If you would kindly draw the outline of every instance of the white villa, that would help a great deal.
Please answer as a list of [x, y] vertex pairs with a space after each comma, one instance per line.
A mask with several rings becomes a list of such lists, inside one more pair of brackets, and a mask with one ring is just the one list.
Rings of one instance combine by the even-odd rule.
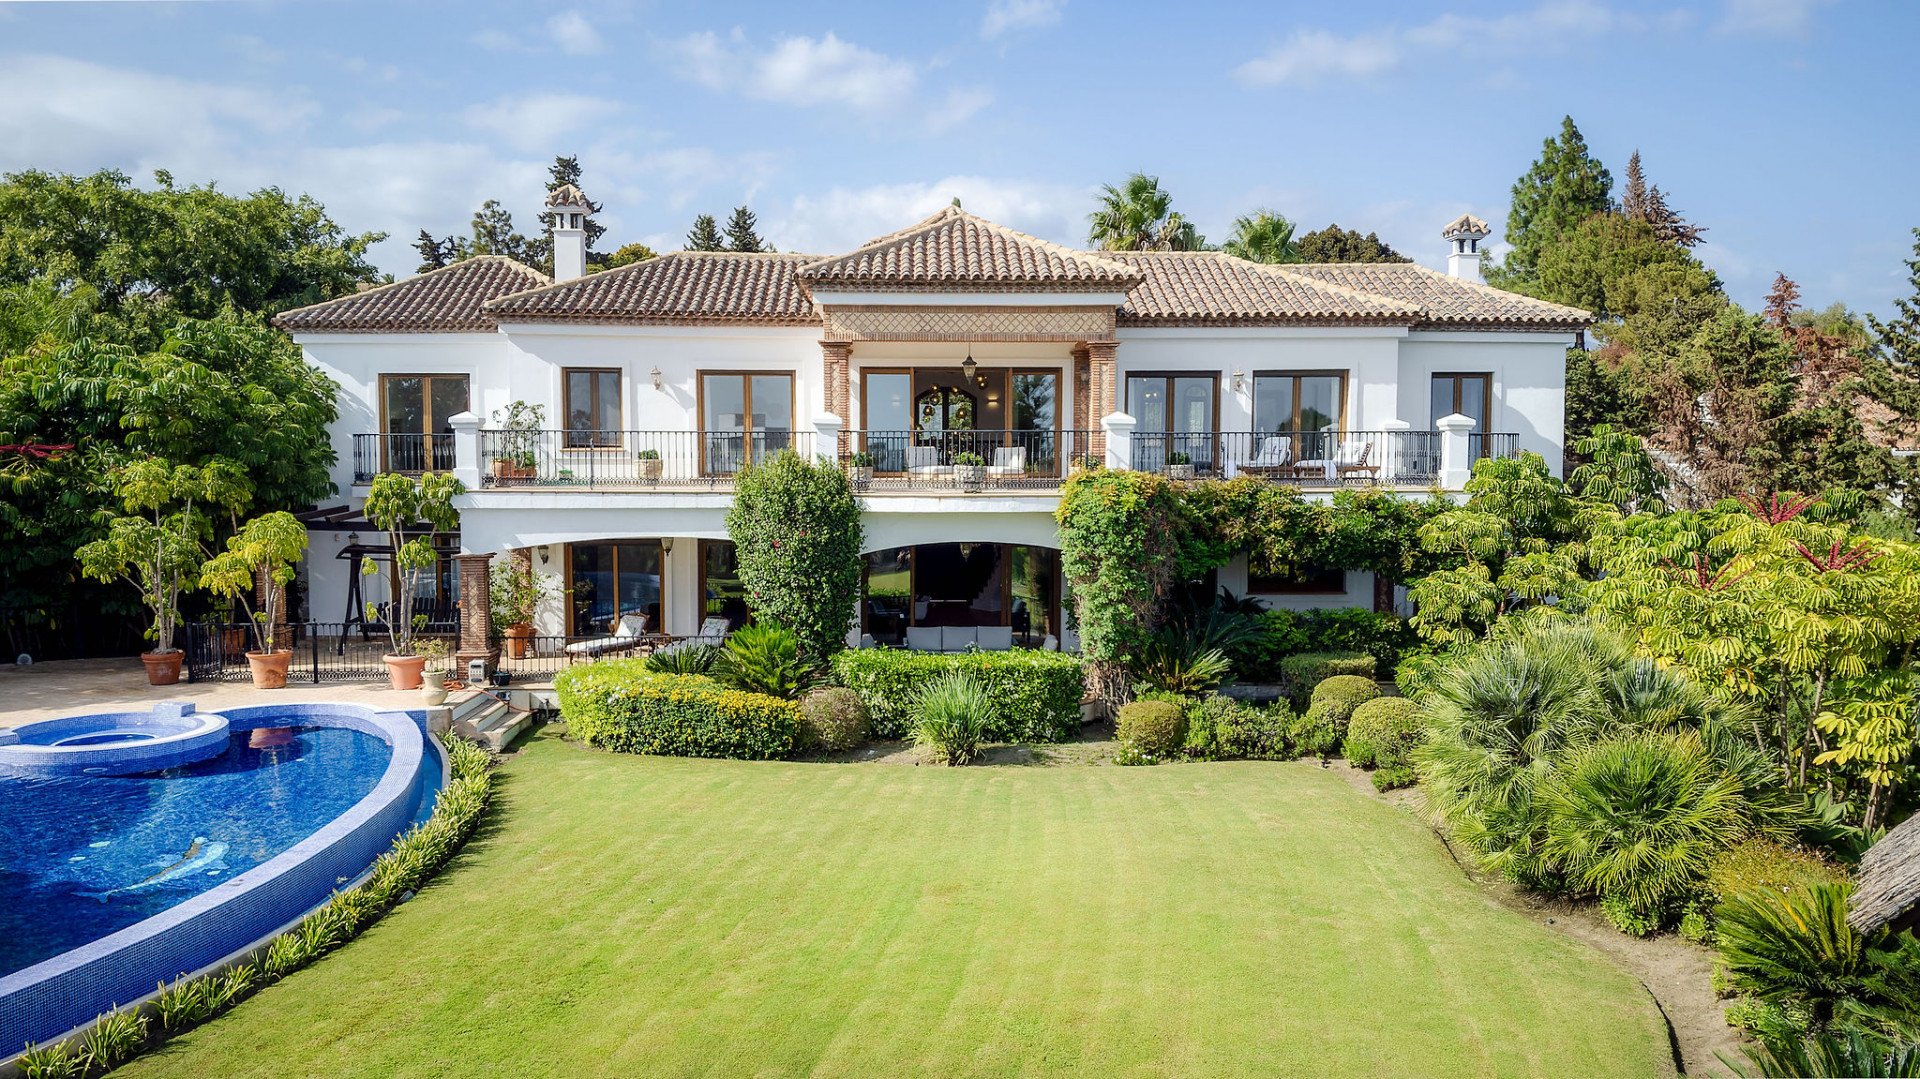
[[[365, 601], [385, 599], [388, 576], [352, 572], [385, 549], [358, 509], [376, 473], [453, 470], [466, 484], [461, 523], [426, 602], [446, 612], [465, 593], [462, 655], [484, 639], [484, 585], [493, 559], [511, 559], [567, 589], [540, 612], [536, 632], [548, 638], [602, 636], [625, 615], [645, 615], [648, 633], [695, 634], [706, 618], [746, 613], [724, 522], [733, 476], [749, 461], [784, 448], [834, 457], [854, 469], [866, 512], [867, 588], [854, 636], [898, 644], [912, 626], [997, 627], [992, 639], [1067, 645], [1054, 518], [1060, 485], [1084, 461], [1203, 477], [1257, 475], [1327, 498], [1336, 487], [1370, 483], [1413, 492], [1461, 489], [1474, 456], [1537, 451], [1557, 470], [1563, 453], [1564, 351], [1589, 322], [1588, 313], [1497, 290], [1479, 280], [1484, 223], [1465, 215], [1448, 226], [1449, 274], [1409, 264], [1255, 264], [1215, 252], [1089, 252], [1051, 244], [952, 208], [840, 256], [677, 252], [603, 272], [585, 273], [585, 196], [565, 187], [550, 196], [557, 281], [503, 257], [482, 257], [278, 317], [311, 362], [339, 382], [337, 504], [307, 513], [312, 545], [304, 571], [312, 620], [354, 619]], [[1389, 605], [1368, 574], [1331, 566], [1294, 580], [1250, 579], [1244, 561], [1221, 571], [1218, 584], [1282, 607]], [[539, 406], [541, 422], [511, 422], [515, 403]]]

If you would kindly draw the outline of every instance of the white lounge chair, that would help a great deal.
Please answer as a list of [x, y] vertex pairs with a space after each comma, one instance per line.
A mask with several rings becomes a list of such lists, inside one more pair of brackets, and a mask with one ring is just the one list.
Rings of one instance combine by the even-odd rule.
[[643, 645], [647, 616], [643, 614], [629, 614], [620, 617], [610, 635], [571, 643], [564, 647], [570, 661], [598, 658], [605, 655], [630, 651]]
[[1293, 442], [1291, 438], [1280, 436], [1268, 436], [1262, 439], [1255, 455], [1249, 460], [1238, 464], [1238, 471], [1264, 476], [1269, 476], [1284, 469], [1289, 469], [1293, 462]]
[[702, 647], [717, 647], [724, 644], [729, 632], [729, 620], [723, 617], [711, 616], [704, 620], [697, 634], [655, 650], [654, 655], [670, 655], [685, 650]]
[[1022, 446], [998, 447], [994, 449], [994, 462], [987, 468], [988, 475], [998, 477], [1023, 475], [1026, 470], [1026, 447]]
[[916, 476], [937, 476], [953, 474], [953, 466], [940, 464], [940, 447], [929, 445], [916, 445], [907, 447], [906, 458], [909, 473]]

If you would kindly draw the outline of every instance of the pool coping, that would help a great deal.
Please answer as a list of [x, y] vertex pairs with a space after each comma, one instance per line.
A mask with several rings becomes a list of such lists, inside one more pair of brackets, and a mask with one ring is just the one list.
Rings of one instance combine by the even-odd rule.
[[[113, 933], [0, 978], [0, 1061], [15, 1058], [27, 1043], [52, 1044], [68, 1038], [114, 1007], [134, 1007], [158, 994], [158, 983], [224, 964], [252, 952], [359, 878], [413, 821], [419, 808], [414, 796], [429, 755], [424, 710], [382, 710], [353, 703], [303, 702], [223, 709], [232, 730], [282, 726], [340, 726], [380, 738], [392, 748], [388, 766], [372, 790], [349, 809], [277, 856], [185, 901]], [[432, 755], [444, 771], [445, 758], [436, 745]]]

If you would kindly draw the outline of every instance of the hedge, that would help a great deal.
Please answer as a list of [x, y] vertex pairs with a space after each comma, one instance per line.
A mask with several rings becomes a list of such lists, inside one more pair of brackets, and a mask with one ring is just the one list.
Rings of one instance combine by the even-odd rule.
[[1345, 747], [1348, 760], [1356, 766], [1383, 769], [1406, 769], [1410, 764], [1410, 752], [1423, 738], [1419, 706], [1404, 697], [1377, 697], [1360, 705], [1350, 718]]
[[785, 758], [793, 751], [800, 725], [800, 705], [769, 696], [729, 689], [704, 676], [663, 674], [647, 670], [642, 659], [596, 663], [563, 671], [553, 679], [562, 715], [572, 733], [588, 744], [617, 751], [656, 755], [760, 760]]
[[1362, 653], [1324, 652], [1320, 653], [1307, 653], [1286, 657], [1280, 664], [1283, 680], [1288, 688], [1288, 695], [1297, 708], [1304, 709], [1310, 700], [1311, 691], [1328, 678], [1343, 675], [1353, 675], [1368, 678], [1375, 677], [1376, 662], [1372, 656]]
[[1161, 700], [1139, 700], [1123, 706], [1118, 712], [1116, 726], [1116, 740], [1130, 745], [1140, 752], [1159, 758], [1171, 756], [1182, 748], [1188, 732], [1187, 716], [1178, 704]]
[[1086, 691], [1082, 661], [1070, 654], [1022, 649], [941, 654], [876, 648], [842, 651], [832, 658], [836, 681], [859, 694], [869, 712], [874, 736], [884, 738], [906, 738], [913, 727], [912, 706], [922, 684], [947, 671], [972, 672], [983, 683], [994, 706], [994, 721], [984, 735], [987, 741], [1041, 743], [1066, 741], [1078, 735], [1081, 725], [1080, 705]]
[[1258, 633], [1225, 649], [1240, 681], [1268, 685], [1283, 680], [1283, 661], [1297, 654], [1336, 652], [1364, 653], [1374, 657], [1377, 671], [1391, 670], [1410, 652], [1420, 648], [1419, 635], [1401, 618], [1361, 608], [1295, 610], [1278, 609], [1265, 611], [1256, 617]]

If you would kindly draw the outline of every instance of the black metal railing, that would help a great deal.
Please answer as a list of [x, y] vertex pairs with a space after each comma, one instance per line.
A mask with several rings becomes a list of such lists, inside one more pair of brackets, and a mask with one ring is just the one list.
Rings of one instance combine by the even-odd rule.
[[1057, 488], [1073, 470], [1096, 460], [1096, 432], [1080, 430], [851, 430], [842, 437], [841, 458], [857, 488], [877, 490], [976, 490]]
[[598, 487], [641, 488], [667, 486], [712, 488], [728, 484], [740, 470], [788, 448], [807, 453], [813, 440], [811, 432], [780, 430], [747, 431], [480, 430], [479, 435], [479, 467], [483, 487]]
[[[382, 657], [392, 649], [386, 632], [370, 631], [363, 623], [331, 623], [305, 622], [283, 626], [274, 644], [291, 651], [288, 683], [318, 683], [338, 681], [376, 681], [388, 677]], [[251, 624], [242, 622], [192, 622], [181, 626], [181, 646], [186, 653], [184, 665], [189, 682], [245, 681], [252, 676], [246, 653], [259, 648]], [[450, 658], [456, 650], [457, 639], [450, 633], [429, 632], [416, 635], [416, 640], [438, 640]]]
[[413, 474], [429, 471], [448, 471], [454, 467], [454, 435], [450, 433], [419, 434], [363, 433], [353, 435], [353, 455], [354, 483], [369, 484], [376, 475], [389, 472]]
[[[1134, 434], [1132, 463], [1136, 469], [1174, 472], [1183, 454], [1195, 476], [1250, 475], [1308, 487], [1363, 485], [1429, 486], [1441, 480], [1442, 434], [1434, 431], [1387, 430], [1383, 431], [1242, 432], [1194, 435]], [[1513, 456], [1517, 449], [1517, 435], [1507, 432], [1469, 435], [1470, 456]]]

